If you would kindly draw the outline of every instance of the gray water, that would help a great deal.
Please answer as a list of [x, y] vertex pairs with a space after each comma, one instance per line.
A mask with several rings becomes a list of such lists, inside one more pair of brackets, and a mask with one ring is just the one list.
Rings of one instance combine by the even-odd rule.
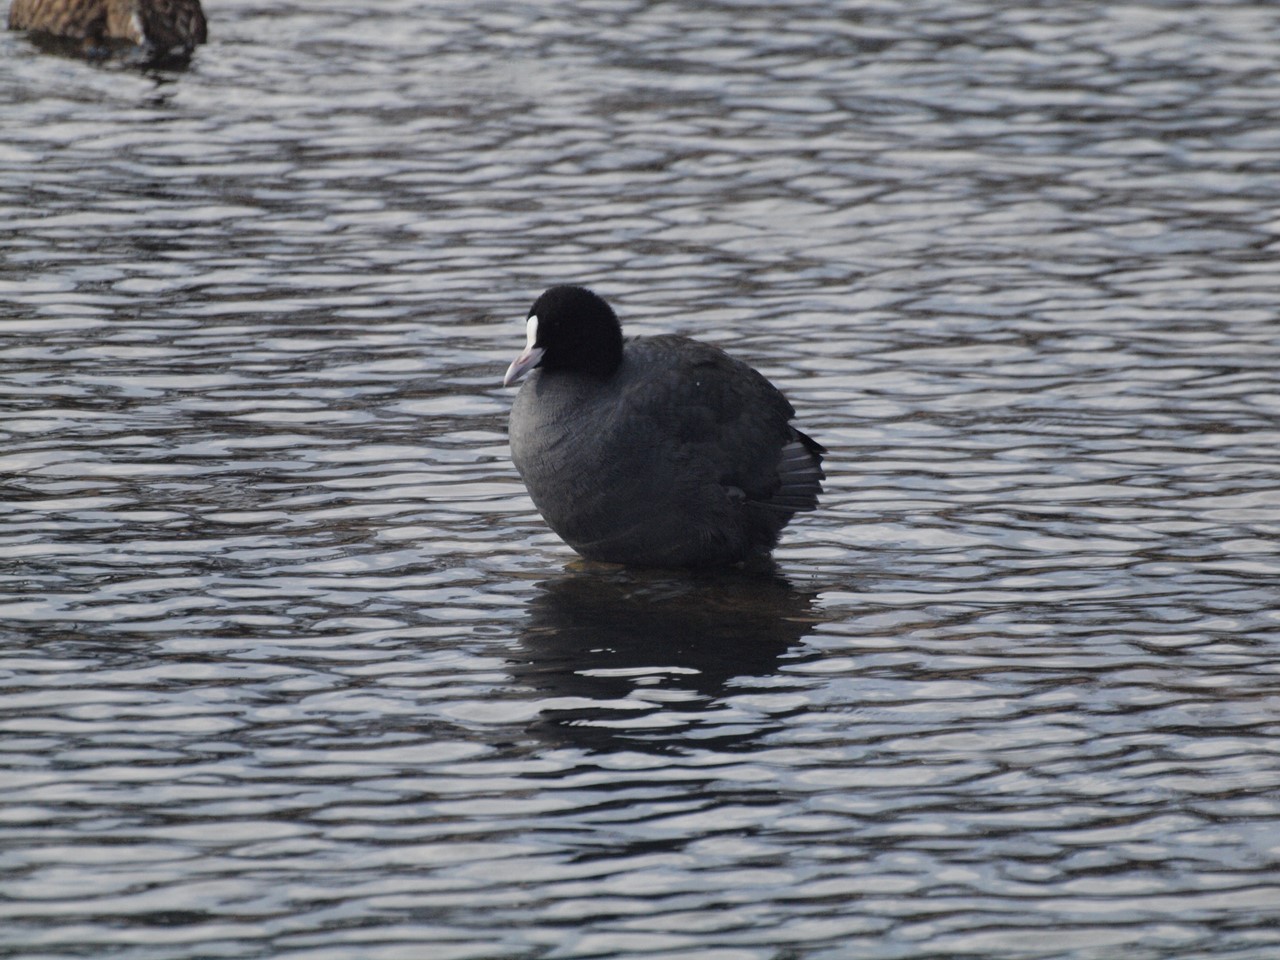
[[[208, 0], [211, 39], [184, 73], [150, 74], [47, 55], [16, 34], [0, 36], [0, 749], [0, 955], [27, 958], [839, 960], [843, 958], [1169, 958], [1280, 957], [1280, 268], [1280, 10], [1239, 2], [506, 3], [470, 0], [294, 5]], [[790, 395], [803, 428], [831, 449], [823, 508], [788, 528], [773, 578], [629, 571], [581, 564], [541, 523], [508, 459], [503, 369], [523, 344], [523, 313], [543, 287], [582, 281], [612, 299], [630, 333], [689, 332], [754, 363]]]

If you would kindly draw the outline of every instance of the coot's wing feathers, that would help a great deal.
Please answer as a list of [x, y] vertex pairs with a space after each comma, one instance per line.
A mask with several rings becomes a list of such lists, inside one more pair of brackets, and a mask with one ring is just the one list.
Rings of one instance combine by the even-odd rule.
[[[631, 413], [641, 413], [663, 431], [681, 460], [709, 463], [723, 487], [755, 505], [788, 514], [815, 508], [823, 474], [820, 463], [824, 448], [790, 425], [795, 409], [763, 375], [713, 346], [676, 335], [628, 339], [627, 356], [647, 361], [648, 376], [632, 380], [622, 373]], [[654, 368], [665, 371], [664, 375], [654, 375]]]

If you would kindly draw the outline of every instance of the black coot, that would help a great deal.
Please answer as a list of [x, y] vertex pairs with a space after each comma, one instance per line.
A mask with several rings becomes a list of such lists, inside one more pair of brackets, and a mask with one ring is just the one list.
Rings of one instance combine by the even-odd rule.
[[555, 286], [539, 296], [528, 313], [526, 348], [507, 370], [504, 386], [526, 378], [509, 415], [512, 458], [542, 516], [559, 536], [586, 558], [640, 566], [685, 567], [728, 565], [767, 555], [796, 511], [814, 510], [821, 488], [823, 447], [790, 425], [795, 409], [760, 373], [713, 346], [675, 335], [623, 339], [617, 316], [603, 299], [581, 286]]

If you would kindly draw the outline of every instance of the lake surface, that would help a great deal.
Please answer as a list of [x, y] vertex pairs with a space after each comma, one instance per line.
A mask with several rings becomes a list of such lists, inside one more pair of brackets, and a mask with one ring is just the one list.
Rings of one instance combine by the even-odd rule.
[[[489, 0], [300, 5], [208, 0], [211, 39], [185, 72], [152, 74], [47, 55], [9, 33], [0, 48], [0, 955], [25, 958], [380, 960], [993, 958], [1253, 958], [1280, 955], [1280, 17], [1274, 5], [1231, 2], [500, 3]], [[555, 282], [585, 282], [612, 300], [630, 333], [684, 332], [723, 346], [767, 373], [797, 405], [800, 426], [831, 449], [823, 507], [787, 529], [772, 577], [631, 571], [579, 563], [536, 514], [508, 458], [503, 370], [522, 346], [527, 305]]]

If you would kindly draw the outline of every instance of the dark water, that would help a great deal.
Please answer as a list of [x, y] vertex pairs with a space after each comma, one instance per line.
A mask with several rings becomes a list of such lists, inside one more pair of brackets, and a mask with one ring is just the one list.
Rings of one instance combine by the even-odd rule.
[[[185, 73], [150, 76], [41, 54], [19, 36], [0, 37], [0, 730], [0, 955], [27, 958], [659, 958], [813, 960], [871, 957], [1179, 958], [1280, 956], [1280, 124], [1280, 15], [1270, 4], [1222, 3], [420, 3], [285, 5], [208, 0], [212, 39]], [[832, 449], [824, 508], [788, 529], [775, 578], [688, 576], [585, 567], [540, 523], [507, 458], [502, 370], [523, 344], [523, 312], [542, 287], [573, 279], [612, 298], [631, 332], [685, 331], [728, 347], [785, 387], [805, 429]]]

